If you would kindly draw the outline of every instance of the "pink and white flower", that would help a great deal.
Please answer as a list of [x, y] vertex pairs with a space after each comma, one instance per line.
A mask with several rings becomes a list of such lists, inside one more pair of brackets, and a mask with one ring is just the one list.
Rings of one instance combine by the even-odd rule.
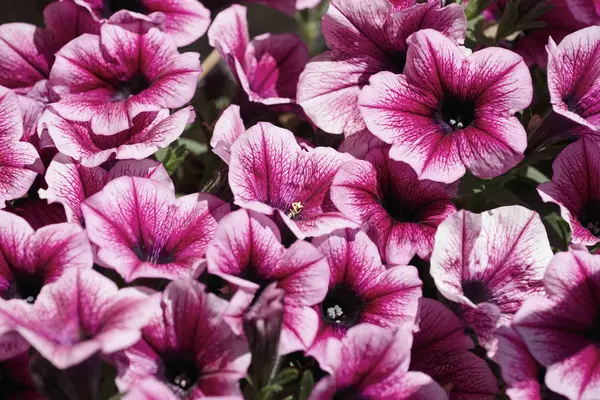
[[[163, 292], [159, 303], [154, 303], [150, 311], [150, 322], [142, 329], [142, 340], [118, 355], [116, 359], [119, 373], [117, 384], [122, 391], [133, 389], [142, 395], [148, 391], [155, 392], [155, 396], [162, 393], [162, 400], [193, 399], [215, 396], [230, 396], [226, 398], [241, 398], [238, 381], [245, 376], [250, 360], [250, 354], [245, 339], [235, 335], [230, 328], [223, 320], [223, 315], [227, 307], [226, 301], [206, 292], [200, 283], [185, 279], [171, 282]], [[148, 399], [153, 397], [140, 396], [136, 399]]]
[[238, 210], [223, 218], [218, 227], [213, 240], [206, 250], [209, 272], [224, 279], [232, 285], [235, 291], [225, 317], [236, 333], [241, 333], [243, 315], [254, 300], [270, 283], [277, 282], [277, 287], [285, 291], [284, 304], [285, 310], [279, 348], [279, 353], [284, 354], [307, 349], [312, 343], [316, 335], [319, 324], [319, 315], [312, 307], [322, 301], [327, 291], [327, 283], [329, 279], [329, 269], [323, 254], [313, 245], [307, 242], [298, 240], [287, 249], [282, 245], [279, 229], [268, 217], [251, 211]]
[[362, 228], [376, 244], [385, 262], [397, 264], [406, 264], [416, 255], [423, 259], [429, 259], [433, 246], [435, 233], [438, 225], [448, 216], [456, 211], [443, 185], [438, 183], [419, 179], [413, 169], [407, 164], [390, 159], [386, 148], [373, 148], [364, 155], [365, 161], [355, 160], [345, 163], [335, 176], [331, 188], [331, 199], [341, 213], [348, 218], [361, 224]]
[[477, 215], [463, 209], [449, 217], [439, 226], [431, 259], [431, 274], [440, 293], [446, 298], [454, 303], [453, 308], [463, 323], [473, 331], [491, 356], [495, 353], [497, 343], [493, 335], [498, 326], [509, 324], [513, 316], [528, 297], [543, 293], [543, 276], [552, 254], [545, 229], [538, 214], [519, 206], [500, 207]]
[[533, 93], [530, 72], [520, 56], [508, 50], [499, 48], [486, 48], [468, 56], [465, 51], [439, 32], [427, 28], [414, 34], [408, 39], [409, 46], [406, 64], [402, 75], [396, 75], [391, 72], [381, 72], [373, 76], [360, 94], [359, 105], [367, 126], [372, 133], [385, 142], [391, 144], [390, 158], [410, 164], [420, 178], [450, 183], [463, 176], [467, 169], [477, 177], [488, 178], [497, 176], [511, 169], [522, 159], [527, 143], [526, 131], [514, 114], [530, 105]]
[[101, 28], [100, 35], [83, 35], [71, 41], [56, 54], [56, 60], [50, 73], [49, 85], [60, 97], [60, 101], [52, 104], [52, 109], [62, 117], [72, 121], [89, 122], [92, 130], [96, 135], [113, 135], [133, 127], [133, 119], [142, 112], [156, 112], [166, 108], [172, 109], [184, 106], [193, 96], [201, 69], [198, 53], [189, 53], [179, 54], [174, 43], [167, 35], [155, 28], [147, 30], [129, 30], [116, 25], [104, 24]]
[[128, 176], [123, 176], [109, 182], [102, 190], [85, 200], [81, 205], [87, 231], [91, 241], [98, 246], [98, 263], [106, 268], [115, 269], [128, 283], [139, 277], [174, 279], [181, 277], [199, 275], [204, 266], [206, 248], [215, 233], [218, 220], [230, 211], [229, 205], [216, 197], [205, 193], [192, 194], [177, 198], [170, 187], [151, 179]]

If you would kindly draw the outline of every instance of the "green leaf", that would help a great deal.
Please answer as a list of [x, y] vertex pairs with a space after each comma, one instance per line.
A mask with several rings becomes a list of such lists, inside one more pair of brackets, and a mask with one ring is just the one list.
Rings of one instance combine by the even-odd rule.
[[179, 138], [178, 142], [182, 145], [186, 147], [187, 150], [191, 153], [195, 155], [200, 155], [205, 153], [208, 151], [208, 147], [206, 144], [187, 138]]
[[569, 244], [571, 239], [571, 234], [569, 224], [561, 218], [557, 212], [553, 212], [543, 217], [543, 222], [546, 227], [549, 240], [553, 248], [559, 251], [567, 250]]
[[468, 20], [472, 19], [478, 16], [496, 0], [470, 0], [465, 10], [465, 14]]
[[519, 22], [515, 28], [515, 31], [523, 31], [547, 27], [547, 23], [543, 21], [532, 21], [528, 22]]
[[302, 376], [302, 380], [301, 380], [298, 399], [301, 400], [307, 400], [314, 386], [314, 378], [312, 372], [309, 370], [305, 370]]
[[110, 400], [119, 400], [123, 398], [127, 393], [125, 392], [121, 393], [118, 393], [114, 395], [107, 399]]
[[519, 16], [518, 14], [518, 10], [515, 4], [514, 0], [509, 0], [507, 3], [502, 16], [499, 22], [497, 31], [496, 36], [496, 41], [499, 41], [515, 32], [515, 28], [517, 24]]
[[297, 369], [293, 368], [287, 368], [283, 370], [272, 380], [272, 384], [279, 385], [283, 386], [299, 378], [299, 372]]
[[521, 198], [517, 196], [510, 190], [502, 186], [498, 185], [490, 185], [485, 187], [483, 194], [493, 203], [499, 206], [520, 205], [526, 207], [530, 207]]
[[162, 149], [155, 153], [156, 159], [163, 164], [169, 175], [172, 176], [177, 172], [177, 170], [186, 158], [191, 152], [185, 144], [180, 143], [181, 139], [173, 143], [165, 149]]
[[550, 179], [544, 174], [536, 168], [529, 165], [526, 169], [525, 173], [525, 177], [534, 181], [539, 184], [544, 183], [550, 181]]

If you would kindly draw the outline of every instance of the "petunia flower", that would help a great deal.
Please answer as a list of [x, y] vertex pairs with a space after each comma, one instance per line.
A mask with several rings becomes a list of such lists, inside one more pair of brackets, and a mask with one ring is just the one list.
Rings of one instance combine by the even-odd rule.
[[433, 247], [434, 237], [437, 227], [446, 217], [456, 211], [443, 185], [438, 183], [419, 179], [413, 169], [407, 164], [389, 159], [387, 148], [373, 148], [364, 155], [365, 161], [354, 160], [344, 164], [334, 178], [331, 188], [331, 200], [342, 214], [354, 221], [358, 222], [376, 244], [382, 257], [389, 263], [400, 264], [407, 264], [415, 254], [424, 259], [429, 259]]
[[425, 1], [411, 0], [399, 2], [384, 0], [374, 0], [366, 2], [361, 0], [333, 0], [322, 22], [323, 34], [330, 50], [310, 60], [300, 78], [298, 89], [298, 102], [314, 123], [326, 132], [348, 136], [366, 129], [357, 104], [360, 91], [369, 82], [369, 78], [381, 71], [402, 72], [407, 55], [407, 39], [412, 33], [428, 28], [437, 30], [448, 36], [454, 43], [463, 44], [466, 32], [466, 19], [462, 8], [455, 4], [440, 8], [440, 2], [431, 0]]
[[117, 24], [128, 22], [132, 19], [137, 19], [155, 24], [163, 31], [172, 37], [178, 47], [189, 45], [204, 35], [210, 23], [210, 11], [203, 6], [201, 2], [193, 0], [77, 0], [72, 0], [77, 4], [87, 9], [97, 23], [106, 23]]
[[215, 124], [210, 143], [214, 153], [218, 155], [226, 164], [229, 164], [231, 155], [231, 147], [237, 138], [246, 131], [240, 112], [240, 107], [237, 105], [232, 105], [225, 109]]
[[464, 325], [452, 312], [439, 302], [431, 299], [421, 298], [419, 306], [418, 320], [418, 330], [414, 335], [414, 340], [411, 352], [410, 371], [420, 371], [430, 376], [442, 386], [448, 394], [450, 400], [471, 400], [490, 399], [499, 393], [496, 378], [485, 360], [469, 351], [475, 347], [473, 341], [465, 332]]
[[507, 325], [525, 300], [532, 295], [543, 293], [542, 279], [547, 265], [552, 257], [552, 252], [545, 229], [538, 214], [519, 206], [501, 207], [478, 215], [462, 210], [449, 217], [439, 226], [432, 255], [430, 272], [440, 293], [446, 298], [454, 303], [453, 308], [463, 323], [477, 335], [481, 344], [493, 355], [497, 344], [493, 337], [493, 333], [498, 326]]
[[527, 144], [526, 132], [514, 114], [530, 105], [533, 92], [530, 73], [521, 57], [507, 49], [489, 48], [478, 51], [469, 56], [449, 39], [435, 30], [427, 29], [414, 34], [408, 39], [409, 47], [403, 75], [396, 75], [391, 72], [382, 72], [372, 77], [360, 94], [359, 105], [367, 126], [374, 135], [391, 144], [390, 157], [407, 163], [417, 172], [418, 178], [450, 183], [463, 176], [467, 169], [477, 177], [490, 178], [506, 172], [521, 160]]
[[308, 51], [305, 45], [297, 35], [288, 33], [278, 34], [264, 34], [256, 37], [250, 41], [249, 37], [246, 14], [246, 7], [238, 5], [233, 5], [216, 16], [208, 32], [209, 44], [218, 50], [222, 58], [226, 61], [248, 97], [249, 101], [266, 105], [276, 105], [287, 104], [295, 102], [298, 79], [308, 59]]
[[146, 295], [134, 288], [119, 289], [112, 281], [91, 269], [71, 268], [62, 275], [57, 281], [42, 288], [36, 302], [32, 305], [22, 300], [0, 303], [0, 315], [14, 322], [16, 331], [25, 339], [45, 358], [58, 368], [63, 369], [79, 364], [99, 352], [106, 355], [122, 350], [136, 343], [141, 337], [141, 328], [149, 322], [155, 297]]
[[139, 277], [173, 279], [185, 276], [194, 276], [200, 273], [204, 265], [206, 247], [214, 235], [218, 220], [231, 210], [229, 205], [216, 197], [205, 193], [192, 194], [177, 198], [169, 186], [151, 179], [128, 176], [123, 176], [109, 182], [102, 190], [85, 200], [81, 206], [88, 234], [91, 241], [99, 247], [97, 256], [100, 265], [117, 271], [128, 283]]
[[117, 384], [122, 392], [143, 383], [139, 391], [156, 389], [160, 393], [164, 394], [163, 400], [192, 399], [214, 396], [241, 396], [238, 381], [245, 376], [250, 362], [250, 355], [245, 339], [235, 335], [223, 320], [223, 314], [228, 305], [226, 301], [206, 292], [204, 286], [191, 280], [180, 280], [169, 283], [163, 293], [159, 304], [155, 303], [151, 310], [151, 320], [142, 331], [142, 340], [116, 357], [118, 372]]
[[518, 333], [511, 327], [502, 327], [497, 330], [496, 335], [498, 339], [498, 351], [496, 359], [501, 368], [502, 377], [507, 386], [506, 393], [509, 398], [513, 400], [564, 400], [567, 398], [548, 390], [542, 379], [547, 371], [535, 360], [527, 348], [526, 344]]
[[559, 205], [562, 216], [571, 228], [571, 242], [575, 244], [594, 245], [599, 242], [600, 228], [600, 158], [599, 154], [600, 148], [599, 144], [587, 138], [580, 138], [577, 142], [570, 144], [557, 156], [553, 164], [553, 174], [551, 182], [544, 183], [538, 186], [538, 191], [542, 199], [547, 202], [553, 202]]
[[13, 358], [4, 361], [0, 361], [0, 373], [2, 385], [0, 389], [0, 395], [2, 399], [11, 400], [45, 400], [46, 398], [37, 392], [36, 388], [32, 379], [29, 367], [30, 356], [25, 352]]
[[312, 149], [307, 149], [300, 146], [291, 132], [268, 123], [259, 123], [238, 138], [231, 147], [229, 181], [235, 202], [239, 206], [266, 214], [279, 216], [298, 238], [323, 235], [338, 229], [349, 227], [356, 227], [356, 224], [345, 217], [336, 209], [329, 198], [329, 190], [334, 176], [345, 161], [349, 161], [352, 157], [341, 154], [330, 148], [320, 147]]
[[392, 328], [412, 329], [414, 325], [422, 283], [419, 278], [417, 268], [410, 266], [387, 266], [382, 265], [377, 248], [364, 232], [354, 231], [346, 229], [314, 239], [312, 243], [325, 255], [330, 269], [330, 275], [327, 293], [323, 301], [313, 307], [319, 315], [319, 326], [317, 336], [307, 354], [313, 356], [325, 371], [328, 367], [326, 358], [326, 347], [329, 338], [342, 339], [350, 328], [361, 323], [367, 323]]
[[597, 338], [599, 337], [600, 304], [597, 297], [597, 289], [600, 284], [600, 256], [590, 254], [585, 251], [573, 251], [556, 254], [547, 269], [544, 282], [547, 297], [537, 296], [526, 300], [515, 316], [513, 322], [514, 328], [524, 341], [532, 356], [546, 369], [545, 384], [549, 389], [570, 399], [594, 399], [600, 389], [600, 374], [597, 361], [600, 357]]
[[56, 54], [56, 60], [50, 73], [49, 85], [60, 97], [60, 101], [52, 105], [52, 109], [65, 119], [80, 122], [91, 122], [91, 129], [97, 135], [113, 135], [133, 127], [133, 118], [142, 112], [155, 112], [165, 108], [177, 108], [185, 105], [193, 96], [201, 69], [198, 53], [189, 53], [179, 54], [175, 45], [170, 37], [155, 28], [147, 30], [129, 30], [116, 25], [104, 24], [101, 28], [100, 35], [83, 35], [71, 41]]
[[44, 285], [54, 282], [68, 269], [83, 269], [92, 268], [93, 262], [93, 254], [85, 232], [79, 225], [67, 223], [55, 224], [34, 231], [28, 223], [22, 218], [4, 211], [0, 211], [0, 253], [2, 257], [0, 261], [0, 298], [5, 300], [17, 298], [33, 303]]
[[55, 2], [45, 7], [43, 15], [46, 27], [42, 28], [27, 23], [11, 23], [0, 25], [0, 84], [13, 90], [20, 95], [28, 95], [33, 99], [48, 101], [47, 95], [43, 95], [48, 77], [54, 60], [54, 54], [66, 43], [84, 33], [96, 33], [97, 31], [92, 19], [83, 8], [68, 2]]
[[34, 146], [21, 140], [23, 135], [23, 116], [20, 104], [16, 94], [7, 88], [0, 86], [0, 209], [4, 207], [6, 201], [18, 198], [27, 193], [38, 173], [43, 173], [44, 167]]
[[77, 163], [71, 158], [62, 154], [57, 154], [46, 171], [45, 178], [48, 188], [39, 190], [39, 196], [51, 203], [61, 204], [64, 208], [68, 222], [84, 224], [83, 215], [81, 211], [81, 205], [84, 200], [98, 192], [110, 181], [122, 176], [134, 176], [153, 179], [166, 185], [174, 192], [174, 186], [165, 168], [161, 163], [149, 159], [141, 160], [123, 160], [116, 163], [109, 171], [100, 167], [88, 168]]
[[238, 210], [223, 218], [218, 227], [213, 240], [207, 248], [207, 267], [209, 272], [222, 278], [231, 284], [235, 292], [225, 316], [226, 320], [238, 335], [242, 330], [242, 319], [247, 309], [265, 288], [273, 282], [277, 282], [277, 287], [285, 290], [283, 326], [280, 339], [279, 354], [285, 354], [306, 349], [312, 344], [318, 329], [318, 313], [311, 307], [322, 301], [327, 291], [327, 284], [329, 277], [329, 269], [322, 253], [313, 245], [304, 241], [296, 241], [287, 249], [282, 245], [279, 229], [270, 219], [263, 215], [248, 210]]
[[600, 3], [596, 0], [566, 0], [566, 5], [567, 3], [569, 9], [573, 14], [576, 18], [587, 25], [598, 25], [600, 22]]
[[13, 201], [3, 210], [23, 218], [35, 231], [45, 226], [67, 222], [66, 214], [63, 206], [57, 203], [53, 204], [49, 204], [46, 200], [32, 197], [24, 197]]
[[112, 158], [119, 160], [130, 159], [140, 160], [150, 156], [160, 149], [166, 147], [180, 136], [187, 124], [193, 122], [195, 115], [192, 107], [187, 107], [170, 115], [167, 109], [154, 112], [143, 112], [132, 118], [132, 127], [114, 135], [96, 135], [92, 130], [89, 122], [79, 122], [66, 120], [48, 109], [40, 119], [40, 127], [47, 130], [58, 150], [62, 153], [71, 157], [86, 167], [95, 167]]
[[340, 346], [331, 345], [326, 349], [330, 364], [335, 365], [332, 375], [319, 380], [309, 397], [310, 400], [328, 400], [335, 399], [360, 398], [428, 400], [443, 400], [447, 398], [445, 391], [433, 380], [423, 373], [408, 371], [412, 338], [411, 330], [393, 329], [388, 329], [368, 324], [360, 324], [350, 329]]
[[600, 27], [594, 26], [580, 30], [565, 37], [557, 46], [551, 37], [547, 46], [548, 54], [548, 86], [553, 110], [557, 113], [564, 116], [586, 128], [596, 132], [600, 129], [600, 110], [597, 99], [600, 94], [600, 90], [596, 82], [600, 79], [600, 56], [598, 52], [600, 45]]

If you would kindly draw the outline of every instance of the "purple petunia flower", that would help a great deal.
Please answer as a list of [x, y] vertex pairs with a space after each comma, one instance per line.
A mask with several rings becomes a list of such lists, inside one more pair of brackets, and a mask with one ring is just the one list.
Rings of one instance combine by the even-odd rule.
[[433, 380], [422, 372], [408, 372], [412, 336], [411, 331], [388, 329], [368, 324], [360, 324], [350, 329], [341, 343], [341, 348], [333, 341], [327, 348], [327, 356], [331, 365], [335, 365], [332, 375], [324, 378], [318, 382], [310, 396], [309, 400], [322, 400], [358, 398], [429, 400], [443, 400], [447, 398], [445, 391]]
[[45, 358], [58, 368], [63, 369], [79, 364], [98, 352], [109, 354], [125, 349], [139, 340], [141, 336], [140, 329], [150, 321], [152, 305], [156, 297], [146, 295], [134, 288], [127, 288], [119, 290], [113, 282], [91, 269], [70, 268], [57, 281], [42, 288], [36, 302], [32, 305], [22, 300], [0, 303], [0, 314], [14, 324], [14, 330], [26, 340]]
[[34, 146], [29, 143], [21, 142], [23, 135], [23, 116], [19, 100], [14, 92], [0, 85], [0, 209], [4, 207], [6, 201], [21, 197], [26, 193], [34, 181], [38, 173], [43, 173], [44, 167]]
[[271, 220], [263, 215], [245, 210], [238, 210], [223, 218], [218, 227], [213, 240], [207, 250], [208, 271], [224, 279], [234, 287], [235, 291], [225, 318], [237, 334], [242, 332], [242, 317], [255, 298], [272, 282], [277, 282], [277, 287], [285, 291], [284, 305], [285, 311], [279, 349], [279, 354], [286, 354], [299, 350], [305, 350], [312, 344], [318, 329], [318, 314], [312, 307], [322, 301], [327, 291], [327, 283], [329, 279], [329, 269], [322, 253], [310, 243], [303, 241], [296, 241], [287, 249], [282, 245], [279, 230]]
[[569, 9], [577, 19], [584, 23], [588, 25], [598, 25], [600, 22], [600, 2], [597, 0], [566, 0]]
[[0, 394], [4, 400], [46, 400], [46, 398], [37, 392], [36, 388], [32, 379], [29, 366], [30, 358], [28, 353], [23, 353], [15, 357], [4, 361], [0, 361], [0, 373], [2, 386], [0, 389]]
[[193, 122], [195, 115], [192, 107], [187, 107], [170, 115], [168, 110], [164, 109], [156, 112], [143, 112], [132, 118], [132, 127], [114, 135], [96, 135], [92, 130], [89, 122], [79, 122], [66, 120], [48, 109], [40, 119], [40, 126], [47, 130], [58, 150], [62, 153], [71, 157], [86, 167], [96, 167], [113, 157], [118, 160], [129, 159], [141, 160], [154, 154], [158, 149], [166, 147], [180, 136], [187, 124]]
[[418, 276], [418, 271], [413, 266], [390, 266], [386, 268], [381, 262], [377, 248], [364, 232], [347, 230], [342, 230], [313, 240], [313, 242], [325, 256], [329, 265], [330, 275], [327, 294], [321, 303], [313, 307], [319, 315], [319, 328], [316, 339], [307, 353], [318, 360], [322, 369], [327, 369], [326, 351], [327, 341], [331, 338], [342, 339], [351, 327], [365, 322], [384, 327], [410, 329], [414, 326], [422, 283]]
[[45, 28], [40, 28], [30, 24], [22, 23], [8, 23], [0, 26], [0, 85], [13, 89], [18, 95], [28, 95], [33, 99], [49, 101], [45, 87], [54, 61], [54, 54], [66, 43], [84, 33], [94, 33], [98, 31], [92, 19], [83, 8], [68, 2], [54, 2], [44, 9]]
[[24, 300], [33, 303], [44, 285], [54, 282], [66, 271], [73, 268], [84, 269], [92, 268], [93, 262], [93, 254], [85, 232], [79, 225], [67, 223], [55, 224], [34, 231], [28, 223], [22, 218], [0, 210], [0, 255], [0, 298], [6, 300], [15, 298]]
[[365, 161], [354, 160], [344, 164], [334, 178], [331, 188], [331, 199], [343, 215], [360, 223], [371, 239], [377, 244], [380, 253], [387, 263], [407, 264], [415, 254], [424, 259], [429, 259], [433, 247], [434, 237], [437, 227], [446, 217], [456, 211], [443, 185], [438, 183], [419, 179], [413, 169], [407, 164], [389, 159], [387, 148], [373, 148], [364, 156]]
[[[600, 27], [594, 26], [580, 30], [565, 37], [558, 45], [550, 38], [547, 48], [548, 54], [548, 83], [553, 111], [591, 130], [588, 134], [593, 134], [600, 129], [600, 109], [598, 105], [598, 98], [600, 91], [597, 82], [600, 77], [600, 56], [597, 51], [600, 47]], [[586, 129], [581, 129], [586, 133]]]
[[86, 8], [98, 23], [123, 24], [138, 19], [158, 26], [173, 39], [178, 47], [189, 45], [204, 35], [210, 24], [210, 11], [196, 0], [77, 0], [71, 0], [77, 4]]
[[[163, 292], [160, 303], [153, 306], [151, 310], [151, 320], [142, 331], [142, 340], [116, 357], [119, 374], [117, 384], [122, 391], [132, 389], [142, 392], [158, 390], [164, 397], [156, 397], [164, 400], [193, 399], [214, 396], [241, 396], [238, 381], [245, 376], [250, 362], [250, 355], [245, 339], [235, 335], [223, 320], [223, 314], [228, 306], [226, 301], [206, 292], [204, 286], [191, 280], [178, 280], [170, 283]], [[137, 397], [146, 399], [154, 397]]]
[[267, 105], [289, 104], [295, 102], [298, 79], [308, 59], [308, 51], [305, 45], [297, 35], [288, 33], [280, 34], [266, 34], [256, 37], [250, 41], [249, 37], [245, 6], [234, 5], [218, 14], [208, 32], [209, 44], [216, 48], [237, 78], [242, 88], [250, 101]]
[[532, 295], [544, 292], [542, 280], [546, 267], [552, 256], [552, 252], [544, 226], [536, 213], [519, 206], [500, 207], [481, 214], [475, 214], [462, 210], [449, 217], [439, 226], [431, 259], [431, 274], [440, 293], [452, 302], [455, 311], [466, 326], [474, 330], [481, 344], [488, 349], [489, 354], [493, 354], [497, 344], [492, 336], [497, 326], [508, 324], [525, 299]]
[[422, 298], [419, 305], [418, 322], [418, 330], [414, 335], [414, 340], [411, 352], [410, 370], [423, 372], [430, 376], [440, 384], [448, 393], [450, 400], [471, 400], [492, 399], [499, 391], [496, 379], [486, 361], [469, 351], [475, 347], [473, 341], [465, 332], [464, 325], [453, 313], [440, 303], [432, 299]]
[[367, 85], [371, 76], [381, 71], [402, 72], [406, 58], [407, 38], [413, 33], [426, 28], [436, 29], [446, 35], [457, 44], [463, 44], [466, 31], [466, 19], [462, 8], [455, 4], [440, 8], [440, 2], [431, 0], [425, 1], [410, 0], [396, 3], [386, 0], [333, 0], [323, 20], [322, 26], [325, 39], [330, 50], [312, 59], [308, 64], [301, 76], [298, 89], [298, 101], [312, 121], [326, 132], [338, 134], [343, 133], [347, 136], [366, 129], [357, 104], [359, 94], [363, 86]]
[[543, 200], [547, 202], [554, 202], [560, 206], [561, 215], [571, 228], [571, 242], [575, 244], [594, 245], [599, 242], [600, 228], [600, 144], [585, 138], [580, 138], [578, 141], [568, 146], [558, 155], [553, 164], [553, 174], [551, 182], [544, 183], [538, 186], [538, 191]]
[[60, 102], [52, 104], [52, 109], [64, 118], [79, 122], [91, 122], [91, 129], [97, 135], [113, 135], [133, 127], [133, 118], [142, 112], [154, 112], [166, 108], [178, 108], [190, 101], [195, 91], [197, 80], [201, 72], [199, 57], [198, 53], [189, 53], [179, 54], [175, 45], [167, 35], [155, 28], [144, 30], [129, 30], [119, 26], [104, 24], [99, 35], [83, 35], [70, 42], [58, 52], [50, 74], [49, 84], [60, 97]]
[[341, 154], [330, 148], [320, 147], [312, 149], [307, 149], [300, 146], [291, 132], [268, 123], [259, 123], [240, 136], [231, 147], [229, 181], [236, 205], [266, 214], [279, 216], [295, 235], [301, 239], [310, 236], [317, 236], [348, 227], [356, 227], [355, 223], [342, 215], [335, 207], [329, 198], [329, 190], [334, 176], [344, 162], [353, 159], [348, 155]]
[[535, 360], [527, 348], [526, 344], [518, 333], [511, 327], [505, 327], [498, 328], [496, 334], [498, 341], [498, 351], [496, 359], [501, 368], [502, 376], [507, 386], [506, 393], [512, 400], [564, 400], [567, 398], [548, 390], [544, 383], [542, 378], [540, 383], [540, 377], [543, 377], [546, 372], [544, 368]]
[[128, 283], [139, 277], [174, 279], [180, 277], [198, 275], [204, 266], [206, 248], [213, 236], [219, 219], [231, 210], [229, 205], [216, 197], [205, 193], [192, 194], [177, 198], [169, 186], [152, 179], [124, 176], [111, 181], [99, 192], [85, 200], [81, 205], [87, 231], [91, 241], [98, 246], [98, 263], [105, 267], [115, 269]]
[[390, 72], [382, 72], [372, 77], [360, 94], [359, 105], [367, 126], [374, 135], [391, 145], [390, 158], [408, 163], [416, 171], [419, 178], [449, 183], [455, 181], [464, 175], [467, 169], [476, 176], [487, 178], [498, 176], [516, 165], [522, 158], [527, 143], [526, 132], [514, 113], [527, 107], [531, 103], [533, 93], [531, 76], [521, 57], [509, 50], [498, 48], [487, 48], [466, 56], [466, 51], [437, 31], [426, 29], [413, 34], [408, 40], [407, 62], [402, 75], [395, 75]]
[[116, 163], [109, 171], [100, 167], [88, 168], [77, 163], [69, 157], [62, 154], [57, 154], [50, 164], [44, 177], [49, 188], [39, 190], [40, 198], [47, 199], [49, 203], [55, 203], [63, 205], [68, 222], [84, 224], [81, 206], [84, 200], [100, 191], [108, 182], [122, 176], [134, 176], [153, 179], [167, 186], [174, 192], [174, 186], [164, 166], [159, 162], [147, 159], [143, 160], [123, 160]]
[[551, 390], [572, 399], [584, 400], [596, 398], [600, 387], [600, 371], [598, 367], [600, 352], [598, 345], [600, 313], [600, 305], [597, 295], [600, 284], [600, 256], [590, 254], [584, 251], [574, 251], [556, 254], [548, 267], [544, 280], [547, 297], [539, 296], [527, 299], [514, 318], [513, 325], [518, 334], [522, 337], [533, 357], [546, 369], [545, 384]]

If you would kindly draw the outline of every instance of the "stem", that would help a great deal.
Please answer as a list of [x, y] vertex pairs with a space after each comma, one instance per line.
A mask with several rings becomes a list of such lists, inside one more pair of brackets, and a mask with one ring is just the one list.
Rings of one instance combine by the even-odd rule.
[[204, 61], [201, 66], [203, 71], [202, 72], [199, 78], [199, 82], [201, 80], [209, 74], [214, 67], [218, 64], [221, 59], [219, 52], [215, 49], [213, 49], [213, 50]]

